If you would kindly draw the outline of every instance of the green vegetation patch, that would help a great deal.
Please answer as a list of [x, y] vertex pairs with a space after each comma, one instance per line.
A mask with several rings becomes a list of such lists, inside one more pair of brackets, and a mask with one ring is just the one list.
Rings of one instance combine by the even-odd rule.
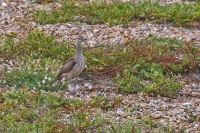
[[[100, 99], [107, 99], [101, 96], [99, 98], [98, 96], [89, 101], [83, 101], [71, 99], [69, 98], [65, 99], [58, 94], [51, 94], [46, 92], [34, 90], [29, 92], [27, 88], [17, 90], [11, 91], [4, 93], [0, 93], [0, 132], [18, 132], [22, 133], [43, 132], [57, 132], [55, 133], [64, 132], [100, 132], [127, 133], [133, 133], [131, 132], [139, 133], [143, 131], [153, 131], [171, 133], [176, 131], [172, 127], [168, 126], [162, 126], [161, 124], [153, 122], [149, 117], [142, 117], [141, 120], [134, 117], [132, 119], [124, 120], [118, 122], [112, 121], [114, 120], [104, 119], [108, 116], [102, 116], [100, 112], [94, 110], [99, 110], [98, 105], [94, 103], [98, 103]], [[113, 114], [113, 119], [115, 116]]]
[[[198, 69], [200, 61], [198, 47], [192, 44], [187, 44], [180, 40], [163, 38], [157, 38], [151, 35], [145, 39], [141, 40], [137, 40], [132, 42], [128, 42], [124, 48], [114, 47], [105, 46], [105, 47], [95, 49], [95, 51], [87, 55], [87, 57], [91, 63], [89, 63], [89, 69], [105, 74], [115, 77], [114, 80], [117, 86], [117, 90], [130, 93], [141, 92], [155, 93], [166, 96], [173, 96], [177, 89], [181, 88], [184, 84], [180, 82], [179, 75]], [[101, 57], [99, 53], [103, 53]]]
[[74, 48], [70, 48], [70, 42], [66, 43], [64, 40], [62, 43], [57, 42], [53, 36], [45, 34], [44, 31], [35, 30], [33, 31], [27, 35], [27, 37], [23, 39], [19, 39], [19, 41], [15, 41], [15, 37], [17, 36], [17, 33], [13, 33], [12, 31], [11, 36], [14, 36], [12, 37], [7, 37], [4, 42], [0, 42], [3, 44], [0, 47], [0, 52], [1, 57], [9, 59], [17, 58], [17, 57], [21, 58], [25, 58], [25, 56], [28, 56], [32, 58], [33, 59], [48, 58], [48, 57], [61, 59], [60, 58], [70, 55], [73, 49]]
[[[182, 87], [183, 83], [179, 82], [179, 75], [199, 69], [200, 66], [199, 49], [193, 44], [186, 43], [180, 40], [163, 38], [157, 38], [151, 35], [146, 38], [146, 39], [127, 42], [122, 49], [116, 45], [114, 47], [107, 45], [95, 48], [83, 49], [87, 60], [87, 72], [92, 72], [95, 78], [95, 75], [108, 76], [116, 83], [116, 90], [128, 93], [146, 92], [158, 94], [166, 96], [173, 96], [177, 89]], [[54, 79], [63, 61], [74, 54], [74, 50], [70, 47], [69, 43], [63, 42], [56, 42], [54, 37], [46, 35], [44, 32], [40, 32], [36, 30], [29, 34], [27, 38], [18, 42], [14, 42], [12, 38], [8, 37], [0, 48], [0, 53], [2, 57], [9, 59], [18, 59], [18, 69], [6, 73], [0, 82], [11, 86], [15, 86], [18, 88], [26, 86], [31, 89], [48, 90], [57, 90], [67, 88], [67, 83], [65, 82], [54, 85]]]
[[86, 130], [84, 129], [95, 127], [95, 125], [100, 124], [102, 120], [98, 115], [94, 118], [90, 118], [87, 110], [82, 111], [80, 107], [85, 107], [86, 103], [82, 101], [70, 99], [63, 99], [61, 96], [53, 94], [45, 93], [41, 91], [29, 91], [25, 88], [26, 89], [22, 89], [5, 93], [0, 93], [0, 128], [1, 132], [23, 132], [21, 133], [30, 132], [71, 132], [77, 130], [81, 131], [81, 129]]
[[128, 2], [124, 3], [118, 2], [112, 2], [108, 4], [103, 2], [99, 2], [95, 1], [96, 2], [88, 3], [79, 2], [72, 0], [66, 1], [68, 2], [63, 2], [60, 8], [53, 9], [50, 11], [43, 10], [37, 11], [32, 11], [34, 15], [33, 20], [36, 22], [43, 24], [50, 24], [70, 22], [74, 21], [79, 22], [84, 22], [90, 24], [99, 24], [120, 25], [118, 24], [129, 25], [130, 21], [140, 20], [144, 20], [150, 22], [154, 22], [154, 23], [167, 21], [173, 23], [178, 26], [187, 25], [194, 21], [200, 21], [200, 14], [199, 10], [200, 10], [199, 2], [192, 3], [186, 4], [184, 1], [180, 4], [177, 3], [164, 6], [154, 2], [149, 1], [145, 2]]
[[50, 72], [49, 74], [49, 70], [42, 69], [38, 69], [28, 68], [23, 67], [19, 69], [21, 70], [15, 70], [11, 72], [6, 74], [6, 79], [4, 80], [4, 84], [11, 86], [13, 86], [17, 88], [28, 87], [29, 89], [33, 89], [49, 91], [62, 90], [67, 90], [68, 86], [67, 87], [67, 82], [55, 82], [54, 80], [55, 74], [54, 74]]

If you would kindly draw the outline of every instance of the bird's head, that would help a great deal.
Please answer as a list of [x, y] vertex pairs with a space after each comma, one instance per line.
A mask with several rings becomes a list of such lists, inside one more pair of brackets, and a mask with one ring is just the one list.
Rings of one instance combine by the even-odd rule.
[[86, 43], [89, 48], [88, 42], [87, 44], [86, 40], [86, 38], [85, 40], [82, 36], [79, 36], [77, 39], [77, 41], [81, 43], [84, 42]]

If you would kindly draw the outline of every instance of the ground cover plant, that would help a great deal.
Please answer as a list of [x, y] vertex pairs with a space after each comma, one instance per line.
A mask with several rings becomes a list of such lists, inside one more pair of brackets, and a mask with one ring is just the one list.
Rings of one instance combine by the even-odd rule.
[[[99, 107], [98, 104], [94, 104], [94, 102], [99, 103], [102, 99], [106, 100], [106, 98], [100, 97], [95, 97], [87, 102], [68, 98], [66, 99], [57, 94], [57, 95], [41, 91], [33, 90], [35, 91], [29, 91], [28, 88], [24, 88], [4, 93], [0, 93], [0, 128], [1, 132], [22, 132], [20, 133], [33, 132], [85, 132], [92, 131], [99, 132], [106, 131], [104, 132], [122, 133], [134, 132], [139, 133], [142, 131], [148, 131], [163, 132], [170, 133], [175, 131], [172, 127], [168, 126], [162, 126], [161, 124], [153, 122], [147, 117], [145, 117], [140, 120], [135, 117], [135, 119], [125, 120], [121, 123], [117, 123], [110, 121], [98, 114], [98, 112], [93, 112], [95, 107], [99, 110], [97, 107]], [[93, 115], [96, 113], [98, 115]], [[95, 113], [93, 114], [91, 112]]]
[[132, 21], [137, 21], [144, 20], [148, 22], [171, 22], [175, 25], [180, 26], [190, 24], [195, 21], [200, 21], [200, 11], [199, 2], [191, 3], [187, 4], [183, 1], [180, 5], [178, 3], [166, 5], [165, 6], [161, 5], [157, 2], [145, 1], [147, 2], [129, 2], [123, 3], [114, 1], [108, 4], [104, 2], [97, 2], [97, 1], [90, 3], [79, 2], [72, 0], [65, 2], [63, 2], [61, 7], [53, 9], [50, 11], [43, 10], [37, 11], [33, 11], [33, 20], [42, 24], [47, 24], [62, 23], [72, 21], [84, 22], [90, 24], [102, 24], [117, 25], [121, 24], [126, 25], [130, 25]]
[[[103, 72], [105, 74], [113, 75], [115, 81], [117, 85], [117, 90], [121, 90], [124, 92], [151, 92], [167, 96], [173, 96], [173, 95], [179, 87], [180, 89], [183, 84], [179, 82], [177, 78], [178, 74], [187, 73], [185, 72], [196, 70], [194, 69], [199, 69], [199, 63], [198, 48], [191, 44], [187, 44], [182, 41], [174, 39], [169, 39], [165, 38], [159, 39], [151, 35], [145, 39], [132, 42], [128, 42], [125, 48], [121, 49], [118, 47], [112, 47], [107, 46], [100, 48], [88, 55], [89, 60], [94, 61], [89, 64], [89, 69], [95, 69], [95, 71]], [[100, 53], [104, 53], [101, 57]], [[90, 65], [96, 65], [91, 67]], [[90, 57], [89, 55], [94, 55]], [[109, 69], [112, 68], [112, 70]]]
[[[107, 46], [96, 48], [85, 49], [85, 54], [87, 58], [88, 71], [99, 72], [100, 73], [109, 74], [118, 87], [115, 88], [119, 91], [131, 93], [140, 92], [150, 92], [166, 96], [172, 96], [183, 84], [179, 82], [177, 77], [180, 74], [199, 69], [199, 63], [198, 48], [194, 45], [185, 43], [182, 41], [174, 39], [166, 39], [168, 38], [159, 39], [151, 35], [143, 40], [138, 40], [131, 42], [127, 42], [126, 46], [122, 49], [117, 46], [112, 47], [107, 45]], [[36, 88], [46, 90], [54, 90], [53, 82], [57, 72], [57, 70], [66, 57], [72, 55], [73, 53], [68, 43], [62, 44], [55, 41], [55, 38], [47, 35], [43, 32], [37, 30], [30, 33], [25, 40], [22, 40], [18, 42], [14, 42], [13, 38], [8, 37], [5, 41], [1, 48], [1, 53], [4, 58], [13, 58], [17, 57], [17, 60], [24, 61], [17, 71], [12, 71], [3, 78], [5, 82], [12, 86], [22, 87], [28, 85], [30, 89]], [[66, 85], [62, 84], [59, 88], [62, 88]]]

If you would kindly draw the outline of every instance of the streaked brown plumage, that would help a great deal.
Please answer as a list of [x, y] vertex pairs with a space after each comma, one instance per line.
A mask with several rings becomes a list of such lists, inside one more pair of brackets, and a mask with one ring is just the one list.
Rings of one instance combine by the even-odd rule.
[[80, 36], [77, 40], [76, 51], [74, 55], [75, 56], [70, 57], [69, 59], [65, 61], [61, 69], [56, 78], [56, 80], [62, 80], [64, 78], [71, 78], [71, 79], [79, 75], [83, 70], [85, 66], [85, 60], [82, 50], [82, 43], [85, 42], [83, 38], [81, 37]]

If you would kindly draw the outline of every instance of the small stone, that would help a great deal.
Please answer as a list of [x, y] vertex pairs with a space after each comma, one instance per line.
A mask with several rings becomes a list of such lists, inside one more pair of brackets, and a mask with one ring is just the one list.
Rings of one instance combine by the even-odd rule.
[[158, 119], [162, 116], [159, 114], [155, 114], [154, 117], [156, 119]]
[[126, 117], [128, 115], [123, 111], [119, 110], [115, 113], [117, 113], [117, 115], [119, 115], [123, 117]]
[[197, 108], [196, 109], [196, 113], [200, 113], [200, 107], [199, 107]]
[[199, 104], [200, 103], [200, 99], [195, 99], [194, 102], [195, 104]]
[[198, 128], [199, 126], [199, 124], [195, 124], [194, 127], [194, 128]]
[[180, 113], [178, 112], [180, 111], [177, 110], [173, 111], [173, 116], [177, 116], [176, 115]]
[[176, 120], [176, 123], [180, 124], [178, 123], [182, 122], [180, 120]]
[[171, 117], [173, 116], [173, 113], [169, 112], [167, 112], [167, 115]]
[[192, 92], [192, 96], [195, 97], [196, 97], [200, 98], [200, 96], [198, 92]]
[[117, 118], [116, 116], [116, 121], [119, 121], [120, 119], [119, 115]]
[[96, 33], [100, 32], [100, 30], [96, 29], [94, 29], [93, 32]]
[[185, 117], [183, 117], [179, 115], [177, 115], [177, 118], [184, 121], [186, 120]]
[[6, 7], [7, 5], [4, 1], [3, 3], [2, 1], [1, 6]]
[[183, 103], [182, 106], [187, 107], [191, 107], [193, 105], [189, 102], [185, 102], [187, 103]]

